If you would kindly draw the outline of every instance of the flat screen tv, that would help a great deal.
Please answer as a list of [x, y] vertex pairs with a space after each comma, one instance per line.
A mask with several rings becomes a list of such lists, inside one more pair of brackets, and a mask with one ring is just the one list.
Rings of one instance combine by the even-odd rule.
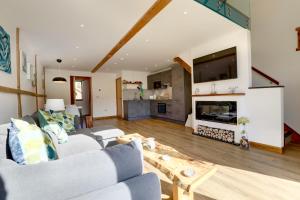
[[228, 49], [208, 55], [203, 57], [197, 58], [193, 60], [193, 65], [194, 83], [199, 83], [216, 81], [223, 80], [232, 79], [236, 79], [237, 77], [237, 54], [236, 47], [235, 47]]

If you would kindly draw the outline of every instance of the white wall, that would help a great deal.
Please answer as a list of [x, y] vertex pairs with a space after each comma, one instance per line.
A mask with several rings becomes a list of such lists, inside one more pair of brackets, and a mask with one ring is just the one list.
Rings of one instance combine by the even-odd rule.
[[249, 140], [254, 142], [261, 143], [277, 147], [284, 147], [284, 122], [283, 111], [284, 113], [283, 104], [283, 88], [265, 88], [263, 89], [252, 89], [248, 91], [246, 100], [247, 104], [247, 112], [251, 122], [250, 123], [248, 128], [248, 132]]
[[285, 86], [284, 94], [285, 100], [285, 122], [294, 129], [300, 133], [300, 125], [299, 121], [300, 117], [300, 96], [299, 89], [300, 81], [299, 77], [300, 71], [299, 65], [300, 61], [300, 52], [296, 52], [295, 50], [297, 46], [297, 37], [295, 28], [300, 26], [300, 16], [299, 12], [300, 4], [300, 0], [289, 0], [285, 1], [277, 0], [251, 0], [251, 27], [252, 49], [252, 61], [255, 66], [263, 71], [270, 76], [278, 80], [281, 84]]
[[[0, 85], [13, 88], [17, 88], [17, 83], [16, 60], [16, 29], [19, 24], [14, 24], [16, 23], [6, 16], [3, 16], [4, 13], [0, 12], [0, 25], [8, 32], [10, 36], [11, 52], [11, 63], [12, 73], [10, 74], [0, 71]], [[16, 94], [10, 94], [0, 93], [0, 98], [2, 103], [0, 106], [0, 124], [8, 122], [11, 117], [18, 117], [18, 103]], [[20, 33], [20, 48], [26, 53], [28, 62], [32, 63], [34, 66], [34, 57], [36, 53], [36, 49], [32, 44], [25, 32], [21, 28]], [[22, 101], [23, 116], [27, 114], [31, 114], [36, 111], [36, 98], [32, 96], [21, 95]], [[31, 81], [26, 80], [26, 75], [21, 69], [21, 89], [28, 91], [35, 92], [35, 87], [32, 88]], [[41, 83], [42, 71], [42, 67], [38, 58], [37, 62], [38, 66], [38, 88], [39, 94], [43, 94], [42, 84]]]
[[[238, 77], [237, 79], [204, 83], [193, 84], [193, 74], [192, 77], [192, 89], [194, 95], [197, 88], [201, 94], [211, 94], [211, 84], [214, 83], [216, 84], [216, 89], [217, 93], [230, 93], [229, 87], [238, 86], [237, 92], [242, 92], [246, 93], [248, 89], [251, 84], [251, 62], [250, 35], [249, 31], [241, 28], [241, 30], [232, 33], [200, 45], [186, 52], [184, 52], [179, 56], [182, 58], [193, 67], [193, 59], [220, 51], [226, 49], [236, 46], [237, 48]], [[245, 100], [245, 96], [216, 96], [214, 97], [199, 97], [193, 98], [193, 118], [194, 130], [197, 130], [197, 126], [201, 125], [223, 129], [235, 131], [235, 143], [239, 143], [240, 137], [239, 131], [239, 127], [235, 125], [231, 125], [211, 122], [208, 122], [195, 119], [195, 101], [236, 101], [238, 109], [237, 113], [238, 117], [247, 116], [246, 109]]]
[[[46, 92], [47, 98], [60, 98], [64, 99], [66, 105], [71, 103], [70, 96], [70, 76], [85, 76], [92, 77], [92, 85], [93, 107], [93, 117], [97, 117], [116, 116], [116, 84], [115, 86], [116, 75], [111, 73], [95, 73], [93, 74], [89, 72], [77, 71], [69, 71], [61, 70], [60, 75], [57, 70], [53, 69], [46, 69]], [[66, 78], [69, 83], [63, 84], [59, 84], [52, 82], [53, 78], [58, 75]]]
[[[229, 93], [229, 87], [237, 86], [238, 87], [237, 91], [241, 92], [245, 92], [252, 84], [251, 69], [251, 59], [250, 36], [250, 31], [241, 28], [241, 30], [229, 34], [208, 42], [192, 49], [179, 55], [183, 59], [193, 67], [193, 59], [210, 54], [223, 50], [236, 46], [237, 48], [238, 78], [229, 80], [212, 82], [204, 83], [192, 84], [192, 90], [195, 94], [195, 90], [199, 89], [200, 93], [206, 94], [211, 92], [211, 87], [212, 83], [216, 83], [216, 89], [218, 93]], [[192, 80], [193, 82], [193, 75]]]

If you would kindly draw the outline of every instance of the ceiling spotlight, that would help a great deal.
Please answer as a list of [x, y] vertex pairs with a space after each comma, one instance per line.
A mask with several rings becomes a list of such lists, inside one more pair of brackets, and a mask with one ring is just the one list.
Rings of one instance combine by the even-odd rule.
[[148, 42], [151, 40], [147, 39], [144, 41], [148, 43]]
[[183, 14], [186, 15], [189, 13], [186, 11], [184, 11]]
[[79, 49], [79, 46], [74, 47], [77, 49]]
[[122, 61], [125, 59], [122, 57], [119, 59]]
[[80, 27], [83, 28], [86, 26], [83, 24], [81, 24]]

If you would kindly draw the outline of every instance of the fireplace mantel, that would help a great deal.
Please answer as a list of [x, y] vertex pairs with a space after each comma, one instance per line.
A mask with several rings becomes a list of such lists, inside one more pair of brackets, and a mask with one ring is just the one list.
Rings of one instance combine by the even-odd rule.
[[191, 96], [194, 97], [200, 97], [215, 96], [244, 96], [247, 94], [243, 93], [218, 93], [216, 94], [195, 94]]

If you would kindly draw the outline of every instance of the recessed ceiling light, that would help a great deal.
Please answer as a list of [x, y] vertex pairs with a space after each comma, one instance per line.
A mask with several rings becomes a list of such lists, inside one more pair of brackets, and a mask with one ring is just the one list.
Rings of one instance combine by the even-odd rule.
[[122, 57], [119, 59], [123, 61], [125, 59]]
[[171, 60], [169, 59], [167, 59], [167, 62], [171, 62]]
[[113, 64], [117, 65], [119, 63], [116, 62]]
[[144, 41], [148, 43], [148, 42], [151, 40], [147, 39]]
[[184, 11], [183, 14], [186, 15], [189, 13], [186, 11]]
[[86, 26], [83, 24], [81, 24], [80, 27], [83, 28]]
[[129, 53], [126, 53], [126, 56], [129, 56]]
[[79, 46], [74, 47], [77, 49], [79, 49]]

